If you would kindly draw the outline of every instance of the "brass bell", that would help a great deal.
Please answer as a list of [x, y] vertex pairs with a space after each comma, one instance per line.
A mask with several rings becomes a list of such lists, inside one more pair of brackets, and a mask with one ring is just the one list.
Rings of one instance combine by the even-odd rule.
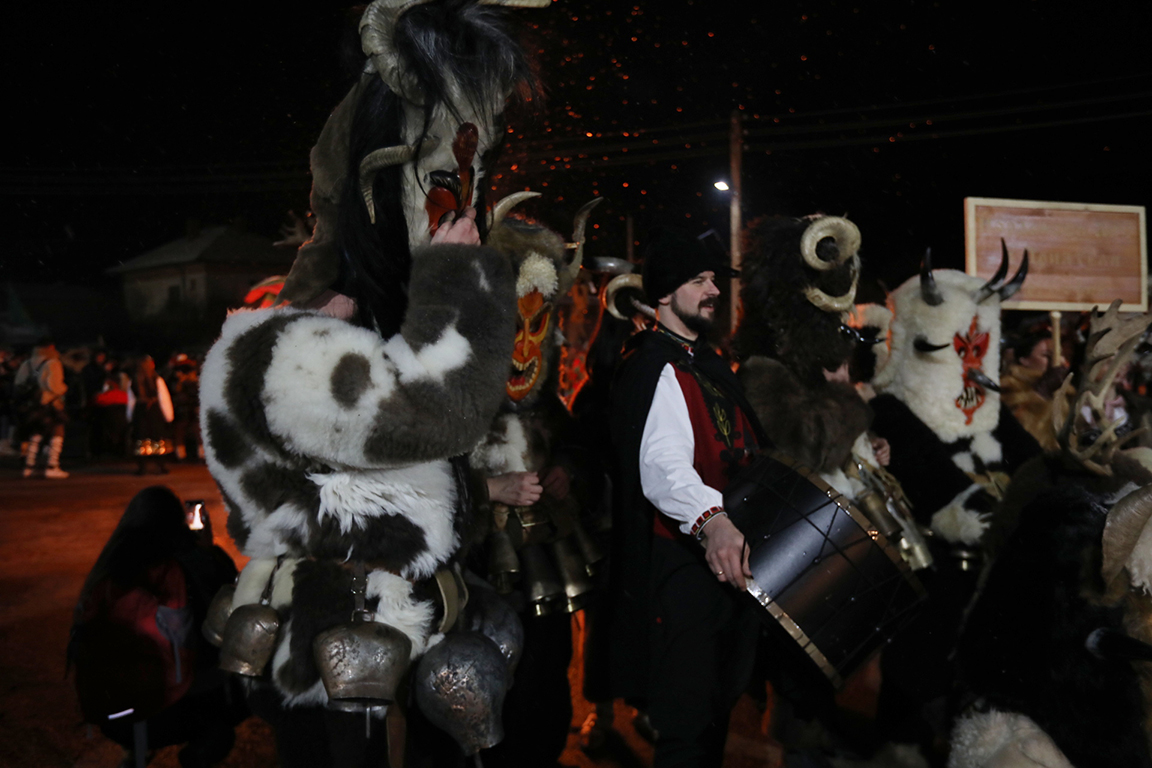
[[857, 503], [877, 529], [886, 539], [895, 542], [902, 536], [902, 528], [889, 510], [885, 499], [880, 493], [872, 489], [868, 489], [857, 497]]
[[227, 621], [233, 610], [232, 605], [235, 593], [235, 584], [229, 584], [221, 587], [213, 598], [207, 610], [206, 616], [201, 628], [203, 637], [215, 647], [220, 647], [223, 642], [223, 634]]
[[520, 551], [526, 585], [527, 596], [535, 615], [542, 616], [550, 614], [558, 604], [563, 604], [565, 597], [565, 588], [543, 545], [534, 545], [524, 546]]
[[588, 575], [592, 576], [596, 574], [598, 564], [605, 559], [606, 554], [594, 538], [581, 523], [578, 519], [574, 527], [574, 535], [581, 554], [585, 562], [585, 568]]
[[285, 558], [282, 554], [271, 572], [263, 590], [259, 604], [246, 604], [234, 608], [224, 624], [219, 661], [219, 669], [251, 677], [260, 676], [274, 653], [280, 625], [279, 613], [270, 605], [275, 577]]
[[329, 699], [329, 708], [347, 711], [359, 711], [392, 703], [395, 699], [397, 689], [407, 671], [411, 654], [411, 640], [403, 633], [390, 625], [373, 620], [373, 613], [366, 611], [357, 611], [351, 623], [336, 626], [318, 634], [313, 643], [314, 658]]
[[587, 595], [593, 590], [593, 586], [589, 580], [587, 570], [587, 564], [573, 536], [554, 541], [549, 545], [553, 559], [559, 571], [564, 588], [565, 605], [567, 612], [573, 613], [583, 608], [587, 600]]
[[488, 638], [476, 631], [450, 633], [421, 658], [416, 668], [412, 683], [417, 704], [430, 722], [453, 737], [467, 757], [501, 742], [504, 736], [501, 715], [508, 679], [506, 661], [499, 648]]
[[489, 580], [500, 594], [507, 594], [511, 592], [515, 583], [519, 581], [521, 574], [521, 565], [510, 537], [507, 531], [502, 529], [496, 529], [489, 534], [487, 542], [488, 547], [488, 566]]
[[228, 618], [222, 636], [222, 642], [219, 659], [219, 666], [222, 670], [252, 677], [261, 675], [274, 652], [280, 623], [279, 613], [267, 603], [243, 605], [236, 607]]

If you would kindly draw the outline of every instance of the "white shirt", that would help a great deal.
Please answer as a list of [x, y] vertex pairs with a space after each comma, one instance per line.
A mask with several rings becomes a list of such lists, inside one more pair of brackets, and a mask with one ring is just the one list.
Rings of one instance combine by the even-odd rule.
[[666, 364], [661, 373], [646, 420], [641, 440], [639, 467], [643, 495], [662, 513], [679, 523], [682, 533], [690, 534], [693, 524], [707, 509], [724, 506], [722, 492], [705, 484], [694, 467], [694, 434], [686, 402], [672, 364]]

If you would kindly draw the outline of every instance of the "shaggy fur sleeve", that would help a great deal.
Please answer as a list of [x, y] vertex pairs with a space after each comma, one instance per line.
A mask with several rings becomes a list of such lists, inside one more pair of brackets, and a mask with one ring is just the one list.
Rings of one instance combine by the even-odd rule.
[[280, 455], [293, 455], [321, 464], [363, 469], [432, 460], [465, 453], [482, 437], [502, 398], [514, 334], [513, 319], [514, 297], [511, 268], [504, 257], [482, 246], [430, 246], [414, 254], [408, 312], [400, 333], [385, 341], [374, 332], [328, 316], [291, 310], [239, 313], [230, 317], [205, 367], [204, 389], [210, 411], [218, 389], [223, 411], [239, 421], [252, 440]]
[[766, 357], [756, 356], [748, 359], [741, 367], [739, 376], [749, 402], [771, 440], [784, 452], [819, 472], [836, 471], [847, 461], [856, 438], [869, 427], [872, 417], [871, 410], [850, 385], [832, 383], [816, 389], [807, 388], [780, 362]]

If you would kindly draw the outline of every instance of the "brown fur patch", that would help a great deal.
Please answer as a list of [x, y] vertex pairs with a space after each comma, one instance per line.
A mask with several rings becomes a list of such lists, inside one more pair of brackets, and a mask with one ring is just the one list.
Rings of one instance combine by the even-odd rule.
[[342, 356], [332, 372], [330, 384], [331, 394], [338, 404], [347, 409], [354, 408], [360, 397], [372, 384], [370, 372], [370, 364], [367, 358], [357, 353], [348, 353]]
[[240, 484], [245, 493], [252, 499], [266, 512], [271, 513], [285, 503], [292, 503], [304, 510], [314, 517], [319, 508], [319, 489], [305, 476], [304, 471], [267, 463], [245, 470], [241, 477]]
[[270, 433], [262, 401], [262, 396], [266, 375], [272, 359], [274, 347], [278, 336], [289, 323], [309, 315], [289, 316], [281, 315], [270, 319], [246, 331], [234, 340], [227, 352], [230, 369], [224, 389], [224, 395], [230, 411], [238, 422], [244, 425], [253, 440], [281, 452], [283, 447]]
[[331, 561], [306, 561], [299, 562], [294, 573], [291, 611], [290, 654], [289, 661], [278, 670], [277, 681], [284, 690], [293, 694], [304, 693], [321, 678], [314, 661], [313, 644], [316, 635], [325, 630], [350, 620], [354, 605], [351, 593], [351, 573]]
[[215, 409], [209, 409], [207, 416], [207, 437], [216, 459], [226, 468], [233, 469], [245, 462], [252, 454], [252, 450], [240, 429], [228, 419], [226, 415]]
[[237, 547], [242, 550], [245, 546], [250, 535], [250, 530], [243, 518], [240, 508], [223, 489], [217, 485], [227, 512], [226, 529]]

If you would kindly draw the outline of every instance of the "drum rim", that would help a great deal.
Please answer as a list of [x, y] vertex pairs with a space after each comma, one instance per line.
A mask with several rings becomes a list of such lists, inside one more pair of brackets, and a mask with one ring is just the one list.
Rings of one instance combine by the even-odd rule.
[[747, 579], [748, 585], [747, 591], [779, 624], [817, 665], [830, 681], [835, 688], [839, 689], [843, 685], [844, 681], [841, 675], [815, 643], [791, 616], [780, 607], [778, 603], [767, 594], [752, 578]]
[[907, 562], [892, 543], [876, 527], [865, 515], [856, 508], [853, 502], [834, 488], [809, 467], [778, 451], [765, 451], [766, 455], [795, 471], [818, 488], [837, 506], [854, 520], [882, 550], [897, 567], [911, 584], [913, 588], [921, 598], [926, 597], [927, 592]]

